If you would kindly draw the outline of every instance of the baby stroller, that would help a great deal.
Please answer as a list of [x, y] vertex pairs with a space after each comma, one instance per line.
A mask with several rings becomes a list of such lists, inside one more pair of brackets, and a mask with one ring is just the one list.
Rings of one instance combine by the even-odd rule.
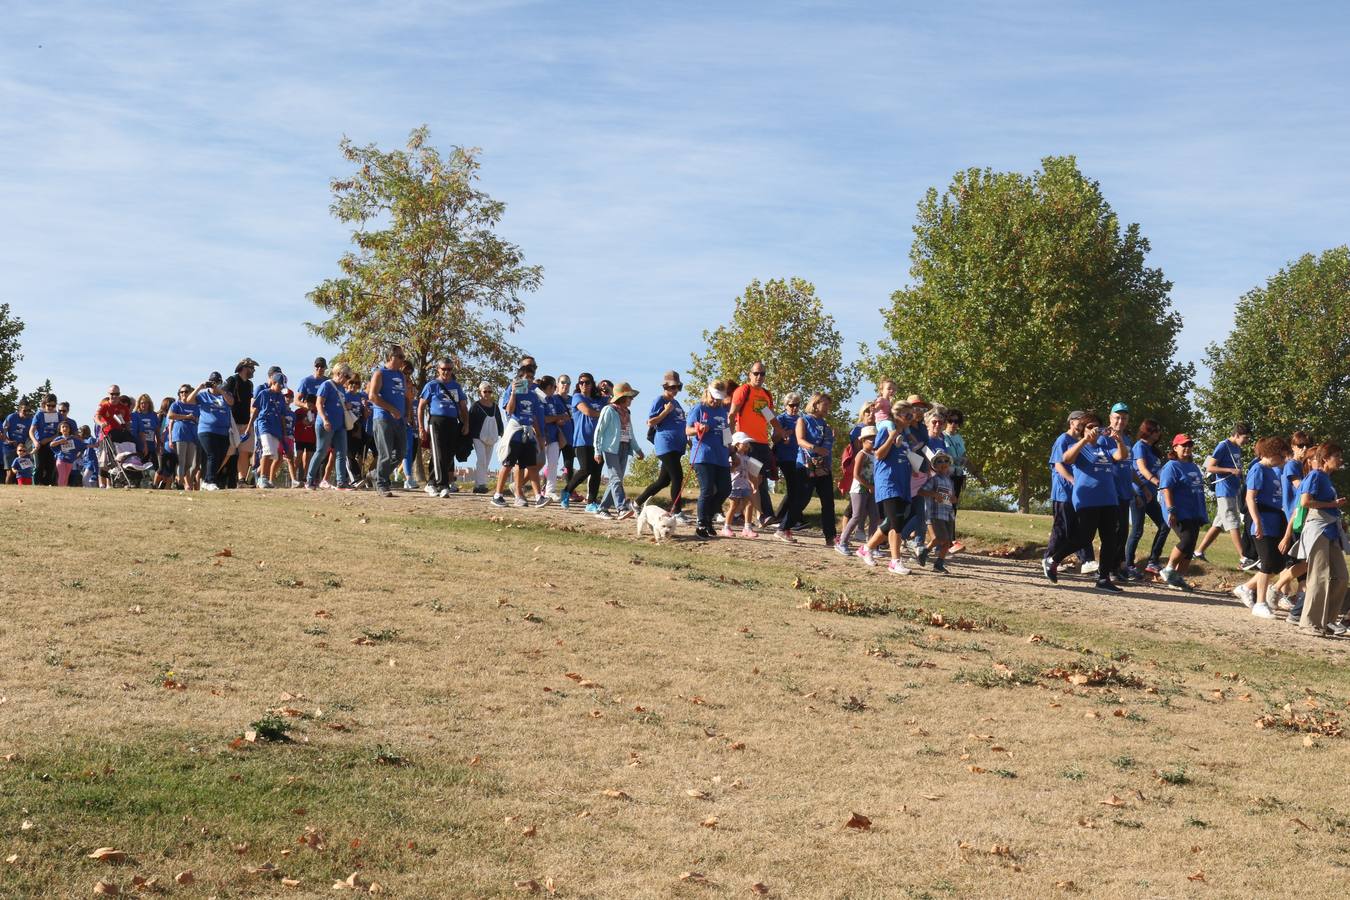
[[100, 471], [108, 480], [109, 487], [121, 487], [128, 488], [139, 487], [144, 472], [154, 468], [153, 464], [142, 461], [138, 455], [136, 445], [132, 442], [114, 442], [111, 435], [105, 434], [100, 440], [98, 447], [98, 458]]

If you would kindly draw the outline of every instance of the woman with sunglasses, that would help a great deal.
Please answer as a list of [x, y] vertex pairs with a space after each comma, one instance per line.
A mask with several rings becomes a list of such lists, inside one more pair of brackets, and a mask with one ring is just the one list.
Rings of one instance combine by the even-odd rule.
[[598, 391], [594, 376], [587, 372], [581, 372], [578, 377], [571, 404], [572, 426], [571, 440], [576, 453], [576, 468], [561, 493], [560, 501], [563, 508], [569, 508], [572, 492], [583, 482], [587, 483], [586, 512], [593, 514], [600, 510], [597, 502], [603, 466], [595, 462], [594, 431], [601, 411], [607, 401]]
[[1209, 520], [1205, 502], [1204, 479], [1199, 467], [1193, 461], [1193, 442], [1187, 434], [1178, 434], [1173, 438], [1171, 459], [1161, 468], [1158, 485], [1164, 514], [1171, 531], [1177, 535], [1177, 543], [1172, 552], [1167, 565], [1160, 574], [1167, 585], [1186, 591], [1192, 591], [1193, 587], [1183, 579], [1194, 556], [1200, 530]]
[[[569, 423], [565, 422], [558, 428], [560, 462], [558, 476], [561, 484], [565, 484], [574, 469], [575, 461], [575, 452], [571, 442], [571, 428]], [[570, 407], [572, 396], [572, 378], [565, 373], [556, 377], [556, 390], [555, 394], [567, 407], [567, 411], [570, 421]]]
[[779, 427], [775, 434], [774, 452], [778, 470], [785, 485], [785, 493], [774, 515], [779, 524], [786, 524], [786, 529], [775, 531], [775, 537], [785, 540], [799, 523], [792, 521], [789, 517], [796, 514], [802, 489], [797, 463], [799, 448], [797, 441], [796, 428], [800, 415], [801, 395], [793, 390], [784, 396], [785, 411], [775, 418]]
[[683, 387], [679, 374], [672, 370], [665, 373], [662, 392], [652, 403], [647, 420], [654, 449], [660, 468], [658, 476], [637, 498], [636, 507], [639, 511], [653, 497], [668, 486], [672, 500], [669, 511], [687, 525], [682, 513], [683, 499], [683, 459], [688, 440], [685, 433], [686, 415], [678, 399], [678, 393]]
[[58, 438], [60, 431], [60, 423], [64, 417], [59, 413], [56, 394], [47, 394], [41, 402], [39, 411], [32, 417], [29, 436], [33, 446], [35, 467], [33, 483], [39, 486], [56, 486], [57, 480], [56, 455], [51, 445]]
[[189, 400], [194, 391], [190, 385], [182, 384], [177, 393], [177, 398], [170, 406], [166, 417], [170, 423], [170, 441], [177, 460], [177, 476], [181, 490], [198, 490], [200, 486], [200, 445], [198, 439], [198, 424], [199, 406]]
[[429, 423], [429, 433], [432, 462], [432, 472], [426, 490], [429, 495], [445, 498], [459, 490], [455, 482], [456, 450], [469, 431], [469, 416], [466, 395], [454, 376], [454, 367], [450, 358], [442, 358], [436, 362], [435, 378], [427, 382], [421, 391], [417, 419]]

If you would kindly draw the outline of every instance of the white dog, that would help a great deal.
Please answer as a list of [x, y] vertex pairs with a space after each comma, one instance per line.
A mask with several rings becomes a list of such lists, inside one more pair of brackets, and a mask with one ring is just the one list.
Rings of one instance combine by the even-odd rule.
[[669, 537], [673, 533], [677, 523], [674, 516], [659, 506], [649, 504], [643, 507], [637, 518], [637, 536], [642, 537], [645, 527], [650, 528], [655, 542], [660, 543], [662, 539]]

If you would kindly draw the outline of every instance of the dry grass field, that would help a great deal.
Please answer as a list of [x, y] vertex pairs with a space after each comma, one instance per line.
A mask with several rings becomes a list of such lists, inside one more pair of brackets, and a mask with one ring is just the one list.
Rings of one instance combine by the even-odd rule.
[[[0, 488], [3, 617], [0, 621], [0, 897], [90, 897], [95, 890], [177, 897], [338, 896], [375, 889], [392, 897], [779, 897], [830, 898], [1343, 896], [1350, 876], [1350, 743], [1340, 732], [1350, 699], [1347, 642], [1301, 639], [1282, 623], [1258, 622], [1218, 590], [1189, 596], [1137, 586], [1120, 598], [1094, 594], [1076, 577], [1057, 590], [1038, 579], [1035, 563], [971, 554], [956, 557], [953, 575], [898, 578], [842, 559], [813, 542], [790, 548], [765, 540], [636, 542], [631, 523], [608, 526], [576, 511], [493, 510], [483, 498], [238, 492], [213, 495]], [[1044, 537], [1044, 521], [966, 513], [972, 543], [993, 546]]]

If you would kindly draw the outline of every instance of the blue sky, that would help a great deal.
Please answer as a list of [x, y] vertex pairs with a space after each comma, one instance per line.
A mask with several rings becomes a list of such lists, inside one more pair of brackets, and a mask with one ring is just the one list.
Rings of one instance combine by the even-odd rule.
[[50, 377], [83, 418], [109, 381], [159, 397], [247, 354], [299, 374], [323, 347], [302, 328], [317, 313], [304, 294], [334, 272], [348, 235], [328, 214], [328, 179], [345, 171], [336, 145], [342, 136], [393, 148], [425, 122], [435, 143], [482, 146], [485, 189], [509, 205], [501, 232], [546, 269], [518, 342], [539, 356], [543, 370], [631, 380], [649, 395], [665, 367], [685, 368], [703, 330], [728, 320], [733, 299], [750, 279], [798, 275], [814, 281], [850, 345], [874, 339], [889, 293], [906, 283], [914, 207], [924, 190], [970, 165], [1031, 171], [1046, 154], [1075, 154], [1124, 220], [1140, 222], [1186, 323], [1180, 353], [1192, 362], [1230, 327], [1232, 302], [1295, 256], [1346, 242], [1350, 203], [1348, 8], [1341, 4], [1173, 3], [536, 3], [499, 0], [292, 3], [24, 3], [0, 2], [0, 295], [26, 322], [20, 388]]

